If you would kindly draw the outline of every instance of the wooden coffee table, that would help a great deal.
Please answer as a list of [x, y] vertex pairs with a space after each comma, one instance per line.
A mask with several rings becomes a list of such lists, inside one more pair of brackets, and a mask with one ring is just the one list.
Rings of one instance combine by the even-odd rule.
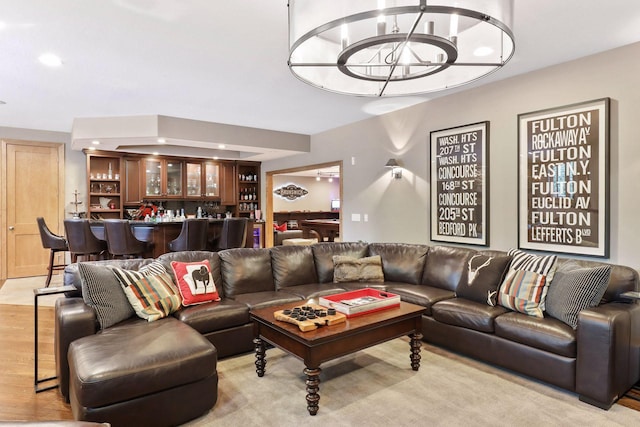
[[[346, 322], [330, 326], [324, 326], [312, 331], [303, 332], [295, 325], [274, 319], [274, 311], [305, 305], [306, 301], [253, 310], [249, 313], [254, 324], [256, 371], [259, 377], [264, 376], [266, 364], [265, 347], [267, 342], [303, 360], [305, 365], [307, 409], [312, 416], [317, 414], [319, 403], [320, 364], [324, 362], [406, 335], [410, 336], [410, 359], [412, 370], [417, 371], [420, 365], [421, 333], [421, 317], [425, 310], [422, 306], [401, 302], [400, 306], [347, 319]], [[307, 303], [318, 303], [312, 300]]]

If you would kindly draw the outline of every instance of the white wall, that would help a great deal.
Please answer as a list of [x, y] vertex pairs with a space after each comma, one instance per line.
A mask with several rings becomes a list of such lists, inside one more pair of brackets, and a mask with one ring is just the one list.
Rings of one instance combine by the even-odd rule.
[[[607, 97], [611, 97], [610, 194], [610, 261], [639, 268], [640, 260], [637, 256], [640, 227], [637, 217], [640, 210], [640, 148], [638, 118], [640, 111], [640, 86], [637, 79], [640, 74], [640, 43], [631, 45], [430, 101], [418, 105], [312, 136], [310, 153], [263, 163], [262, 172], [333, 161], [343, 160], [343, 233], [345, 241], [430, 243], [429, 216], [429, 133], [433, 131], [488, 120], [490, 124], [490, 248], [504, 250], [517, 246], [517, 114]], [[393, 180], [384, 165], [390, 157], [398, 158], [405, 167], [402, 180]], [[351, 213], [369, 214], [369, 222], [351, 222]], [[351, 157], [355, 157], [355, 166], [351, 162]]]
[[330, 211], [330, 201], [340, 198], [340, 190], [339, 179], [333, 179], [333, 182], [329, 182], [325, 176], [318, 182], [315, 178], [309, 177], [278, 175], [273, 175], [273, 184], [274, 190], [282, 186], [289, 184], [293, 184], [308, 190], [308, 195], [291, 201], [273, 194], [273, 212], [288, 211]]

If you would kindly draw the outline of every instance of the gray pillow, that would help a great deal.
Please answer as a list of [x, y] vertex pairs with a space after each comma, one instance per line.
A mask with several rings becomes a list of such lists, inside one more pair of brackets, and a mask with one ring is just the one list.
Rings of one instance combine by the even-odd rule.
[[555, 276], [549, 287], [546, 302], [546, 312], [551, 316], [567, 324], [577, 330], [578, 314], [583, 309], [597, 306], [602, 298], [608, 286], [612, 267], [608, 265], [592, 268], [583, 268], [574, 263], [561, 266], [556, 272]]
[[94, 309], [101, 329], [104, 329], [129, 318], [135, 314], [135, 313], [111, 268], [105, 265], [94, 265], [86, 263], [79, 263], [78, 268], [81, 281], [83, 298], [86, 304]]
[[381, 257], [379, 255], [361, 258], [356, 258], [338, 255], [333, 255], [334, 269], [334, 283], [351, 282], [384, 282]]

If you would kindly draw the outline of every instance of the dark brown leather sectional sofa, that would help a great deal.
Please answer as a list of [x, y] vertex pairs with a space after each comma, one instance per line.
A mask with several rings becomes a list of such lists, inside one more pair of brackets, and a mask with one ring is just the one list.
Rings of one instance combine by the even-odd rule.
[[[425, 306], [427, 310], [423, 318], [423, 333], [425, 341], [526, 375], [577, 393], [582, 401], [607, 409], [640, 378], [640, 305], [620, 297], [623, 292], [639, 289], [638, 273], [633, 269], [618, 265], [613, 266], [609, 285], [599, 306], [579, 313], [577, 330], [551, 317], [537, 318], [457, 297], [456, 289], [467, 267], [467, 262], [473, 254], [505, 255], [498, 251], [479, 251], [465, 248], [393, 243], [355, 243], [338, 242], [301, 246], [280, 246], [268, 249], [234, 249], [218, 252], [181, 252], [165, 254], [157, 259], [169, 266], [171, 261], [210, 261], [214, 280], [222, 297], [221, 301], [182, 308], [174, 317], [157, 321], [186, 324], [207, 338], [216, 347], [219, 358], [253, 350], [253, 329], [249, 317], [249, 309], [313, 298], [365, 287], [381, 288], [400, 295], [403, 300]], [[69, 343], [83, 336], [99, 333], [95, 315], [79, 296], [70, 295], [56, 302], [56, 361], [62, 396], [69, 397], [69, 366], [67, 358]], [[333, 283], [333, 255], [361, 257], [380, 255], [385, 281], [374, 283]], [[128, 269], [137, 269], [153, 260], [98, 261]], [[70, 265], [65, 272], [65, 283], [81, 287], [76, 265]], [[148, 327], [145, 320], [134, 318], [109, 328]], [[583, 266], [600, 266], [604, 264], [594, 261], [571, 260]], [[560, 265], [568, 260], [558, 259]]]

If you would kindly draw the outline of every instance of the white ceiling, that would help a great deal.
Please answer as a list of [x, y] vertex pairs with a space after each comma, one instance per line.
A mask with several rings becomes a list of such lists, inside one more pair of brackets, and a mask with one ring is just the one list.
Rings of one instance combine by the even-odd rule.
[[[0, 126], [71, 132], [74, 119], [94, 117], [161, 115], [310, 135], [367, 118], [374, 114], [430, 99], [426, 96], [407, 99], [379, 99], [352, 97], [330, 93], [305, 85], [288, 71], [287, 1], [278, 0], [0, 0], [0, 101]], [[631, 43], [640, 41], [640, 0], [515, 0], [515, 29], [516, 53], [506, 67], [475, 85], [483, 84]], [[65, 62], [60, 68], [46, 68], [38, 62], [38, 55], [53, 51]]]

